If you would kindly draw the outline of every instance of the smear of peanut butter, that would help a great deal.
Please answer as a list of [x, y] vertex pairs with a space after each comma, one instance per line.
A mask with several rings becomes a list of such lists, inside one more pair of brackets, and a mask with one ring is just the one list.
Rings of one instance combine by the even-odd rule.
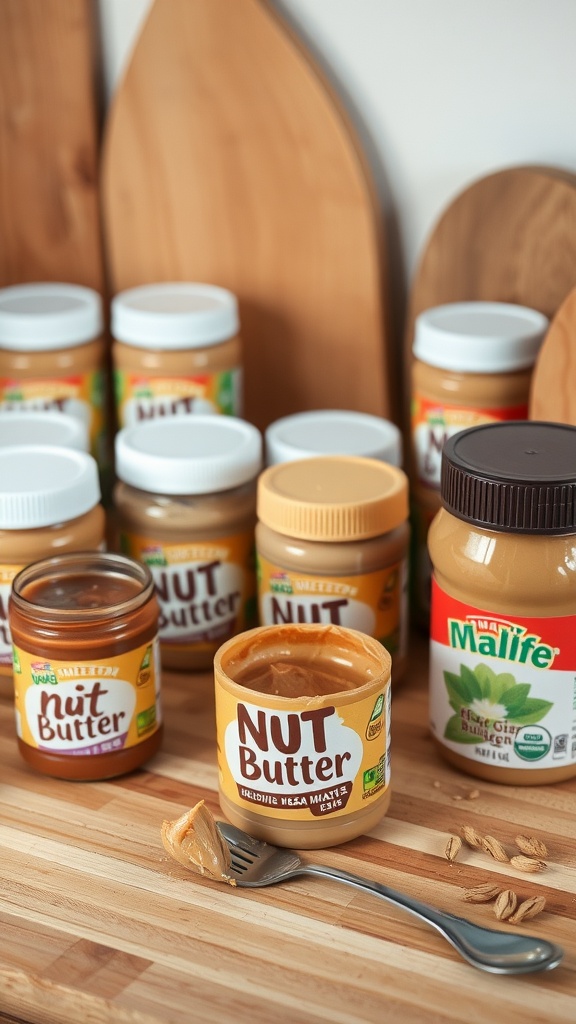
[[212, 879], [235, 885], [235, 880], [229, 875], [230, 867], [230, 853], [227, 845], [221, 837], [217, 829], [215, 820], [204, 801], [201, 801], [175, 821], [163, 821], [161, 837], [165, 849], [174, 859], [187, 868]]

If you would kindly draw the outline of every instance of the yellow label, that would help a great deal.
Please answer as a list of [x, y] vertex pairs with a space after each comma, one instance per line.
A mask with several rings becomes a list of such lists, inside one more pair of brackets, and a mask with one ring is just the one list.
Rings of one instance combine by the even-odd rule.
[[159, 635], [162, 644], [176, 647], [180, 651], [211, 652], [226, 639], [254, 625], [255, 611], [254, 535], [252, 530], [208, 542], [195, 542], [172, 544], [126, 532], [121, 532], [121, 549], [129, 556], [148, 565], [153, 577], [160, 606]]
[[157, 731], [161, 722], [159, 644], [155, 641], [111, 658], [89, 661], [66, 661], [41, 658], [14, 645], [14, 672], [16, 723], [18, 735], [26, 745], [59, 755], [93, 755], [110, 753], [137, 745]]
[[55, 410], [67, 413], [82, 421], [86, 425], [90, 442], [90, 450], [101, 466], [106, 460], [105, 443], [104, 400], [104, 375], [102, 371], [97, 370], [86, 373], [56, 378], [19, 379], [0, 377], [0, 404], [2, 408], [26, 411], [31, 410]]
[[237, 368], [221, 372], [177, 377], [161, 376], [151, 377], [143, 373], [137, 374], [118, 369], [114, 370], [114, 385], [120, 426], [133, 425], [141, 421], [161, 416], [196, 413], [220, 413], [237, 416], [242, 415], [241, 370]]
[[13, 579], [23, 566], [10, 564], [0, 564], [0, 671], [6, 672], [12, 668], [12, 646], [8, 618], [8, 605]]
[[216, 704], [220, 785], [222, 792], [235, 805], [275, 819], [308, 820], [346, 815], [365, 808], [370, 801], [384, 793], [390, 783], [389, 744], [390, 720], [390, 687], [388, 683], [355, 702], [339, 705], [337, 694], [334, 704], [308, 698], [291, 701], [291, 711], [279, 710], [263, 695], [247, 694], [247, 699], [240, 701], [221, 687], [216, 686]]
[[392, 655], [405, 653], [407, 626], [407, 577], [405, 560], [374, 572], [343, 577], [313, 575], [287, 570], [271, 563], [258, 554], [257, 564], [260, 623], [264, 625], [276, 625], [284, 623], [326, 623], [359, 630], [379, 640]]

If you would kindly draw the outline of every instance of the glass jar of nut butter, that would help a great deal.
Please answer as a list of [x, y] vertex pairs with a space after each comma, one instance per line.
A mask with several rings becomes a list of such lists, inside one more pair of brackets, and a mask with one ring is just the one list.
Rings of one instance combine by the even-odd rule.
[[217, 652], [214, 661], [220, 805], [228, 820], [254, 836], [281, 846], [311, 849], [344, 843], [374, 828], [390, 804], [390, 656], [378, 641], [360, 632], [332, 625], [310, 624], [286, 624], [253, 629], [226, 642]]
[[237, 299], [229, 290], [211, 285], [182, 282], [143, 285], [118, 294], [111, 302], [111, 330], [114, 340], [112, 351], [118, 423], [121, 428], [151, 418], [191, 413], [220, 413], [238, 416], [242, 413], [242, 357]]
[[104, 546], [105, 532], [105, 514], [100, 502], [101, 492], [96, 462], [89, 454], [75, 449], [32, 445], [0, 447], [0, 675], [12, 676], [12, 646], [8, 620], [8, 602], [13, 579], [21, 569], [30, 563], [49, 556], [71, 551], [96, 550]]
[[429, 531], [429, 547], [433, 570], [430, 656], [430, 709], [432, 734], [443, 756], [459, 769], [488, 780], [522, 786], [561, 781], [576, 776], [576, 716], [574, 696], [576, 662], [576, 427], [552, 423], [522, 421], [480, 425], [457, 434], [444, 445], [442, 472], [442, 506]]
[[260, 623], [265, 626], [286, 623], [326, 623], [355, 629], [378, 639], [393, 657], [393, 681], [403, 677], [407, 654], [406, 560], [409, 537], [408, 516], [408, 482], [403, 470], [375, 459], [349, 456], [322, 456], [281, 463], [267, 468], [258, 480], [256, 544]]
[[535, 310], [510, 303], [480, 302], [462, 302], [443, 305], [426, 310], [417, 317], [413, 345], [411, 412], [412, 515], [414, 542], [411, 562], [412, 604], [416, 620], [426, 629], [429, 625], [430, 599], [430, 568], [427, 549], [427, 531], [429, 523], [440, 506], [440, 473], [442, 449], [446, 439], [461, 430], [485, 422], [525, 419], [527, 415], [532, 368], [548, 325], [547, 317]]

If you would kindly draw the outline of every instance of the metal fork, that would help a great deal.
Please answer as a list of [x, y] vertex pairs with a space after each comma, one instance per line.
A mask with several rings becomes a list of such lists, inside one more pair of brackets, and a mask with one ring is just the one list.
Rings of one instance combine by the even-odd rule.
[[374, 894], [406, 910], [438, 930], [471, 965], [486, 971], [499, 974], [525, 974], [555, 968], [563, 957], [563, 949], [543, 939], [527, 935], [503, 932], [478, 926], [467, 920], [439, 910], [381, 884], [338, 869], [304, 862], [295, 850], [281, 849], [252, 837], [243, 831], [225, 822], [217, 822], [218, 830], [230, 849], [232, 874], [238, 886], [252, 888], [266, 886], [304, 875], [318, 875], [343, 882]]

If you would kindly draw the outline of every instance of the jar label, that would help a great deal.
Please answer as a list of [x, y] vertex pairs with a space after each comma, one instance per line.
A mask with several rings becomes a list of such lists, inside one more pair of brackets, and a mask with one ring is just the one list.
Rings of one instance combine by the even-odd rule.
[[208, 542], [171, 544], [125, 532], [120, 535], [121, 551], [148, 566], [152, 574], [160, 607], [159, 634], [162, 645], [173, 647], [180, 652], [212, 652], [225, 640], [253, 625], [255, 616], [254, 534], [252, 530]]
[[337, 817], [365, 809], [371, 800], [384, 794], [390, 783], [389, 737], [390, 733], [390, 685], [352, 703], [339, 704], [337, 694], [333, 705], [314, 698], [292, 699], [290, 711], [275, 709], [273, 699], [259, 694], [257, 703], [248, 690], [246, 700], [239, 700], [221, 687], [216, 686], [216, 705], [220, 788], [233, 804], [276, 819], [313, 821], [318, 818]]
[[528, 407], [526, 403], [515, 406], [496, 408], [471, 408], [435, 402], [417, 393], [413, 396], [411, 417], [412, 427], [412, 441], [417, 475], [419, 482], [425, 486], [440, 489], [441, 461], [442, 449], [447, 439], [461, 430], [487, 422], [526, 419], [528, 415]]
[[0, 410], [5, 411], [60, 411], [79, 419], [87, 429], [90, 442], [90, 450], [101, 466], [105, 465], [107, 459], [106, 448], [104, 410], [105, 394], [104, 373], [99, 370], [87, 373], [64, 377], [19, 379], [0, 377]]
[[284, 623], [314, 623], [331, 624], [358, 630], [378, 639], [392, 656], [405, 655], [407, 640], [407, 562], [403, 560], [374, 572], [344, 577], [330, 577], [290, 571], [271, 563], [257, 553], [257, 567], [260, 621], [261, 625], [276, 625]]
[[0, 670], [7, 671], [12, 669], [12, 648], [11, 635], [9, 627], [8, 612], [9, 599], [12, 587], [12, 581], [23, 566], [9, 564], [11, 565], [0, 565]]
[[439, 742], [461, 756], [476, 762], [503, 768], [556, 768], [576, 763], [576, 616], [552, 617], [526, 617], [496, 613], [465, 604], [449, 596], [433, 577], [430, 664], [430, 710], [432, 731]]
[[14, 672], [16, 727], [19, 738], [29, 746], [58, 755], [92, 755], [107, 754], [135, 746], [155, 733], [161, 724], [160, 679], [158, 644], [156, 639], [135, 649], [113, 657], [86, 662], [46, 659], [14, 646]]
[[164, 416], [198, 413], [218, 413], [237, 416], [242, 416], [242, 376], [240, 367], [230, 370], [193, 376], [165, 377], [151, 377], [118, 369], [114, 370], [114, 383], [119, 426], [131, 426], [146, 420]]

